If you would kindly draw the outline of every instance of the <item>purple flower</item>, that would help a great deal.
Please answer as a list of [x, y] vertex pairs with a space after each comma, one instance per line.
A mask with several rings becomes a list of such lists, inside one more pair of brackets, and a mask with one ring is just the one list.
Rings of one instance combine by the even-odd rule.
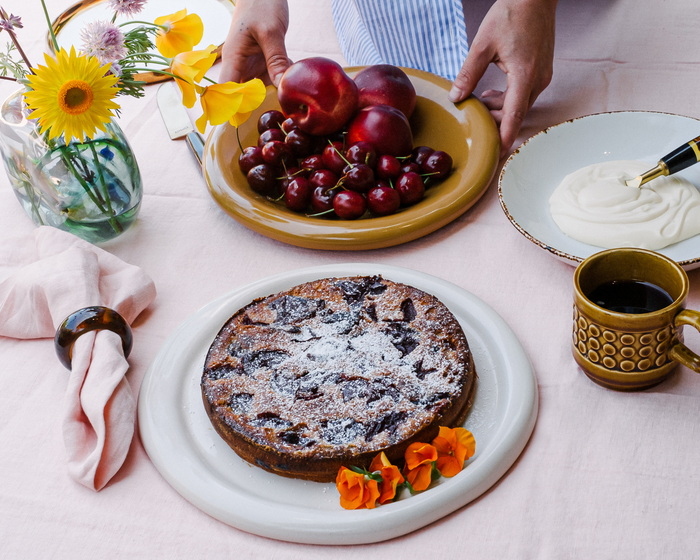
[[127, 49], [124, 44], [124, 36], [117, 26], [109, 22], [96, 21], [88, 24], [82, 31], [81, 36], [83, 43], [83, 52], [88, 55], [96, 57], [101, 64], [105, 64], [118, 61], [124, 58], [128, 53]]
[[19, 16], [15, 16], [11, 14], [8, 18], [4, 18], [0, 19], [0, 28], [8, 31], [12, 31], [16, 28], [24, 28], [21, 22], [21, 18]]
[[132, 17], [141, 11], [146, 3], [147, 0], [109, 0], [109, 8], [118, 14], [123, 16]]

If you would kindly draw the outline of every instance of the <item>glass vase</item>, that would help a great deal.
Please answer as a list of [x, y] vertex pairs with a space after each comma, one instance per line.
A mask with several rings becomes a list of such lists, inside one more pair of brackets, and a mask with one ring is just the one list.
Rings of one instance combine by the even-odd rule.
[[40, 133], [37, 121], [26, 118], [28, 114], [23, 95], [24, 90], [20, 90], [9, 97], [0, 108], [0, 154], [14, 192], [28, 216], [38, 225], [49, 225], [72, 233], [92, 243], [109, 240], [126, 231], [136, 219], [142, 198], [141, 178], [137, 163], [122, 130], [114, 121], [107, 123], [105, 132], [97, 130], [91, 139], [81, 142], [74, 140], [66, 145], [63, 135], [50, 141], [47, 134]]

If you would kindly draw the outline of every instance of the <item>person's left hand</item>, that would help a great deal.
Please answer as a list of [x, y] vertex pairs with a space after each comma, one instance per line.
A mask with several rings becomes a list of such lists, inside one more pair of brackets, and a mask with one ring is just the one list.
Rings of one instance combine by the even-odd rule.
[[497, 0], [484, 18], [470, 48], [467, 58], [453, 84], [449, 97], [452, 102], [461, 101], [473, 92], [490, 63], [496, 64], [507, 75], [507, 87], [505, 91], [489, 90], [483, 92], [482, 99], [500, 126], [501, 148], [501, 158], [507, 154], [518, 134], [526, 114], [539, 95], [550, 84], [553, 69], [556, 0]]

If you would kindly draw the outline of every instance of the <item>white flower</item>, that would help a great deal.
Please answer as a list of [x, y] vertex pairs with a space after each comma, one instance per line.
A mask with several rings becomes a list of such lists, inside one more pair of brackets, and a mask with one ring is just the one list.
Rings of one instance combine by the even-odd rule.
[[147, 0], [109, 0], [108, 4], [110, 9], [120, 15], [131, 17], [140, 12], [143, 8]]
[[101, 64], [105, 64], [118, 61], [124, 58], [128, 53], [124, 43], [124, 36], [117, 26], [109, 22], [96, 21], [88, 24], [82, 32], [81, 35], [83, 42], [83, 53], [87, 55], [96, 57]]

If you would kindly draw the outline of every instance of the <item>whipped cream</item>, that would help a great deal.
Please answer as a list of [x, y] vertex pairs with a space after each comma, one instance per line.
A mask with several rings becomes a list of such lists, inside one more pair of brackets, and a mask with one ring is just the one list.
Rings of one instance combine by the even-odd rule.
[[579, 241], [604, 248], [625, 247], [635, 247], [656, 250], [700, 234], [700, 191], [689, 181], [676, 175], [654, 179], [640, 188], [626, 186], [625, 181], [632, 179], [651, 169], [655, 165], [638, 161], [609, 161], [584, 167], [566, 176], [550, 198], [550, 212], [555, 222], [566, 235]]

